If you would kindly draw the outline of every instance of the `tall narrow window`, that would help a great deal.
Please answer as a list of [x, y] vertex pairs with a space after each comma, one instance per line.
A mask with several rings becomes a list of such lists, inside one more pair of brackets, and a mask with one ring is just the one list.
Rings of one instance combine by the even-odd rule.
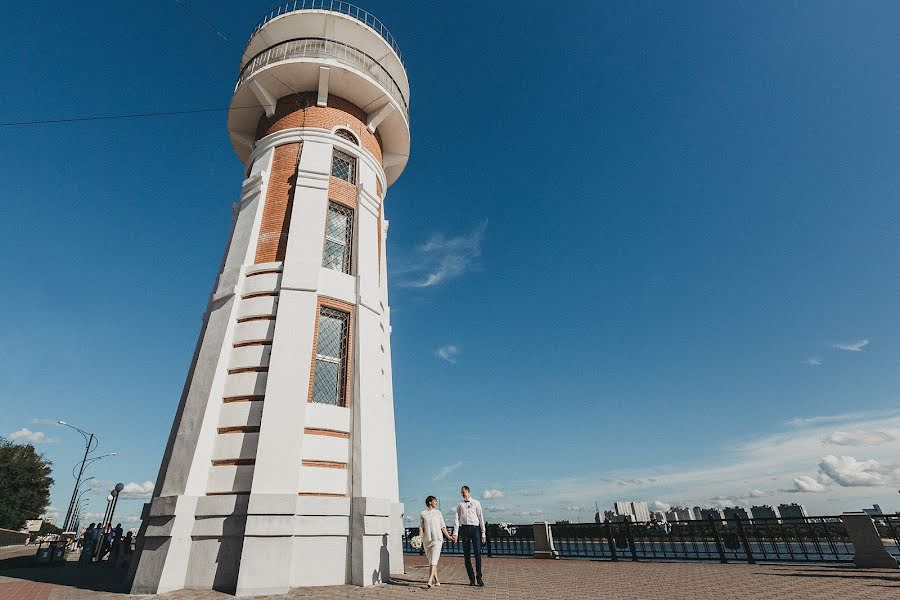
[[347, 368], [349, 327], [350, 314], [323, 306], [320, 309], [313, 381], [312, 402], [346, 407]]
[[350, 274], [351, 266], [351, 254], [353, 213], [352, 209], [330, 201], [328, 208], [325, 231], [322, 266], [331, 269]]
[[333, 152], [331, 172], [332, 175], [355, 185], [356, 181], [356, 159], [351, 155], [335, 149]]

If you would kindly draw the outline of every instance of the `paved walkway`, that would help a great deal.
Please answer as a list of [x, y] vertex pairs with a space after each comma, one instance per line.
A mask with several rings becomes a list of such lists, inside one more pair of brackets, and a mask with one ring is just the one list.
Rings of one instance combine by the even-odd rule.
[[[407, 557], [407, 573], [392, 584], [365, 589], [348, 586], [297, 589], [284, 596], [270, 597], [319, 600], [346, 598], [365, 600], [403, 599], [528, 600], [556, 599], [577, 600], [640, 600], [662, 598], [677, 600], [832, 600], [884, 600], [900, 597], [900, 570], [860, 570], [844, 567], [693, 563], [605, 562], [578, 560], [549, 561], [520, 558], [495, 558], [485, 560], [486, 589], [469, 588], [461, 558], [445, 557], [441, 561], [442, 587], [425, 590], [422, 585], [427, 576], [424, 557]], [[8, 560], [0, 563], [0, 600], [123, 600], [137, 597], [114, 593], [122, 587], [121, 576], [104, 566], [26, 567], [6, 568]], [[157, 597], [169, 600], [224, 600], [232, 597], [216, 592], [181, 591]]]

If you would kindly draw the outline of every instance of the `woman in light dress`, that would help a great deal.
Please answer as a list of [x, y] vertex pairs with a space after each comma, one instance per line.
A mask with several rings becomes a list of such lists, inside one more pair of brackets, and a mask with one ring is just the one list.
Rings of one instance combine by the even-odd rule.
[[453, 539], [448, 531], [441, 511], [437, 509], [437, 498], [429, 495], [426, 499], [426, 509], [420, 513], [420, 534], [424, 550], [430, 566], [430, 573], [426, 588], [441, 585], [437, 575], [437, 566], [441, 551], [444, 535], [448, 540]]

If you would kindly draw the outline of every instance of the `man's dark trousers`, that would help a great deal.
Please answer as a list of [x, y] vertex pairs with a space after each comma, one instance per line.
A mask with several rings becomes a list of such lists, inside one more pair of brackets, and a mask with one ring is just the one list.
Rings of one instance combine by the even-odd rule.
[[[463, 547], [465, 565], [470, 582], [478, 581], [482, 581], [482, 554], [481, 531], [479, 525], [460, 525], [460, 537]], [[474, 550], [475, 560], [475, 571], [473, 572], [471, 561], [471, 555]]]

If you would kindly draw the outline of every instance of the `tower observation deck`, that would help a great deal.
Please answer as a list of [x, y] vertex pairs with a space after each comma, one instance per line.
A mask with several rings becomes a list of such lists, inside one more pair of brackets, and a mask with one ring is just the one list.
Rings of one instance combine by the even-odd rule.
[[329, 94], [343, 98], [366, 113], [366, 126], [372, 131], [378, 131], [384, 154], [384, 166], [389, 186], [400, 176], [408, 160], [410, 144], [409, 111], [410, 87], [398, 44], [385, 25], [373, 15], [349, 3], [326, 0], [296, 0], [276, 7], [261, 20], [249, 40], [240, 62], [240, 69], [229, 113], [228, 127], [234, 149], [240, 159], [246, 162], [251, 153], [261, 115], [272, 116], [276, 108], [274, 101], [301, 92], [315, 91], [317, 106], [326, 106]]
[[410, 150], [409, 83], [397, 42], [378, 18], [346, 2], [298, 0], [277, 7], [258, 23], [241, 58], [228, 121], [230, 140], [246, 174], [233, 213], [231, 236], [203, 317], [202, 328], [162, 460], [152, 499], [144, 508], [132, 575], [134, 593], [161, 593], [181, 589], [214, 589], [242, 596], [282, 593], [293, 587], [343, 584], [374, 585], [404, 571], [392, 384], [390, 303], [388, 299], [385, 194], [405, 168]]

